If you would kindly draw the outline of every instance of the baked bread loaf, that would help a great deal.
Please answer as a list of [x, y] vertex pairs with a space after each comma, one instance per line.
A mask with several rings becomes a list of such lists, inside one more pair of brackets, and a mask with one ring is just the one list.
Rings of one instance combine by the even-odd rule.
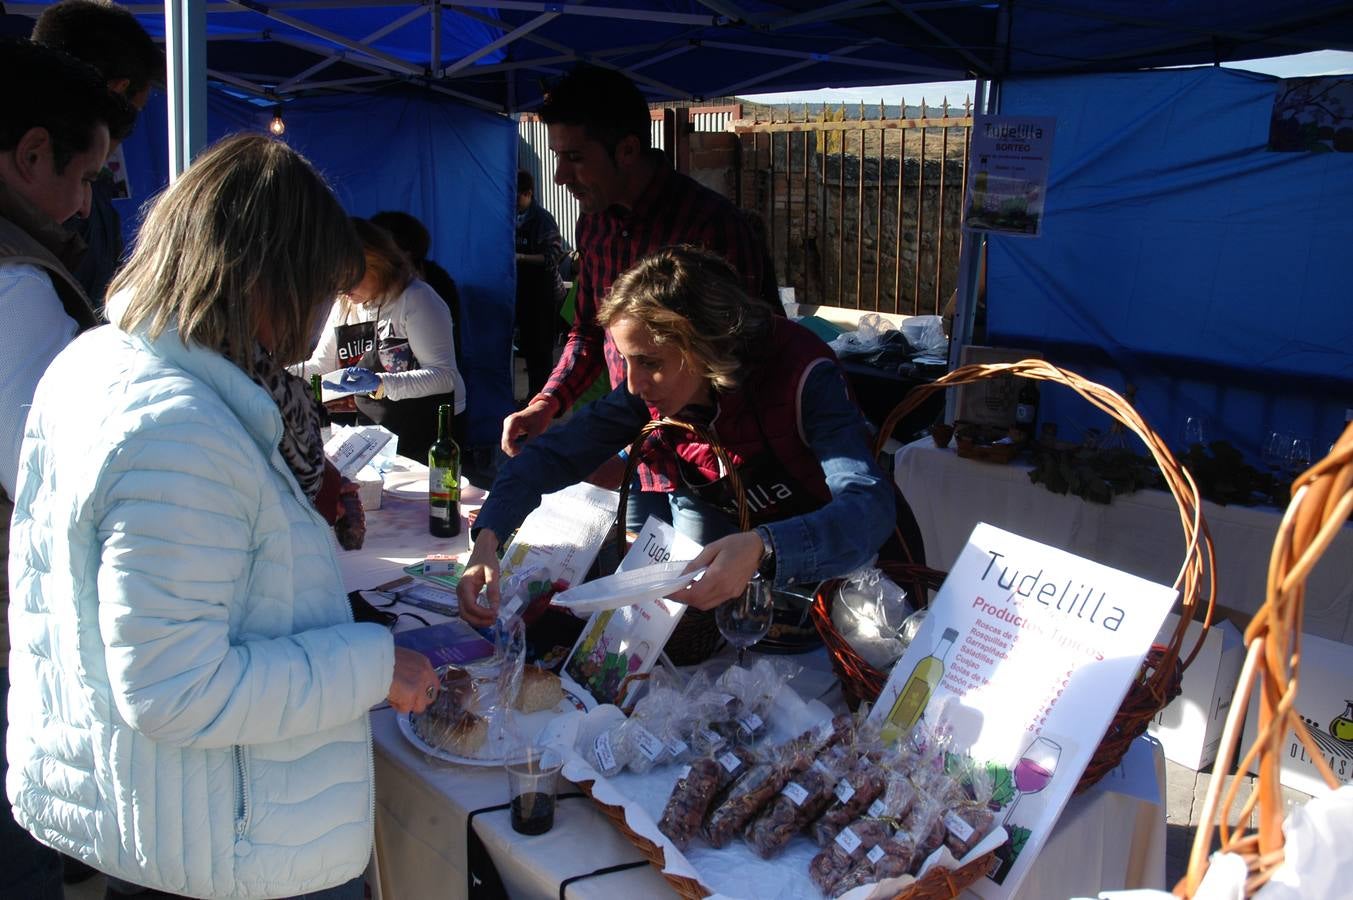
[[556, 675], [532, 665], [523, 667], [523, 675], [520, 690], [514, 704], [515, 709], [524, 713], [529, 713], [552, 709], [564, 698], [560, 678]]

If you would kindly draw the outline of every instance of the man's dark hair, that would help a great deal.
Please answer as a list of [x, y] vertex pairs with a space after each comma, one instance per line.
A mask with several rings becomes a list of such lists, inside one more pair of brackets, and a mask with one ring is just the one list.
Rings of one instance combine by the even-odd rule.
[[52, 142], [54, 165], [59, 174], [75, 155], [87, 151], [93, 145], [96, 126], [101, 123], [107, 126], [111, 139], [120, 140], [129, 133], [136, 113], [126, 101], [109, 90], [104, 77], [91, 66], [61, 51], [29, 41], [12, 40], [0, 43], [0, 83], [25, 87], [10, 93], [4, 114], [0, 116], [0, 152], [13, 150], [25, 134], [33, 128], [45, 128]]
[[43, 11], [38, 19], [31, 35], [32, 40], [64, 51], [94, 66], [108, 80], [128, 79], [127, 97], [138, 95], [150, 84], [164, 81], [165, 66], [163, 54], [146, 31], [127, 8], [95, 0], [63, 0]]
[[517, 194], [530, 193], [534, 194], [535, 184], [533, 176], [527, 170], [519, 170], [517, 174]]
[[620, 71], [581, 63], [548, 90], [539, 113], [541, 121], [547, 124], [559, 124], [583, 127], [588, 137], [601, 143], [613, 157], [617, 146], [629, 134], [638, 137], [642, 148], [649, 148], [651, 141], [651, 119], [648, 105], [642, 94], [631, 80]]
[[369, 221], [389, 232], [398, 247], [405, 252], [416, 267], [425, 262], [430, 249], [430, 235], [423, 223], [409, 213], [401, 211], [381, 211], [370, 217]]

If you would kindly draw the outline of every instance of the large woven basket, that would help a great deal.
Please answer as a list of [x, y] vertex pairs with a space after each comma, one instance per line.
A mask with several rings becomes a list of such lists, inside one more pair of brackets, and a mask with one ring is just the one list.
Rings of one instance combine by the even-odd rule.
[[[669, 418], [647, 422], [632, 444], [629, 453], [625, 473], [620, 486], [616, 528], [623, 540], [625, 530], [628, 499], [641, 449], [651, 434], [662, 430], [689, 431], [710, 446], [724, 469], [737, 504], [739, 531], [747, 531], [750, 527], [750, 515], [741, 481], [725, 450], [711, 432], [701, 426]], [[665, 646], [665, 653], [674, 664], [680, 666], [697, 664], [706, 660], [718, 649], [722, 639], [712, 610], [699, 610], [691, 608], [686, 610]]]
[[[1307, 576], [1353, 513], [1353, 424], [1338, 439], [1330, 454], [1298, 477], [1293, 483], [1291, 500], [1278, 529], [1270, 561], [1265, 602], [1245, 632], [1247, 654], [1222, 735], [1219, 753], [1190, 855], [1188, 872], [1173, 890], [1178, 897], [1193, 898], [1207, 870], [1214, 833], [1219, 832], [1221, 850], [1241, 856], [1247, 863], [1246, 897], [1257, 892], [1284, 861], [1283, 804], [1280, 788], [1280, 765], [1289, 733], [1296, 735], [1331, 789], [1340, 785], [1294, 705], [1298, 692], [1305, 591]], [[1230, 782], [1219, 774], [1231, 770], [1252, 693], [1257, 690], [1259, 718], [1253, 745], [1238, 759]], [[1256, 812], [1257, 828], [1230, 828], [1227, 814], [1235, 805], [1243, 774], [1254, 769], [1258, 771], [1255, 788], [1239, 811], [1238, 821], [1245, 822]]]
[[[935, 392], [987, 379], [1009, 376], [1031, 378], [1067, 386], [1141, 438], [1157, 464], [1178, 506], [1184, 539], [1183, 561], [1173, 586], [1180, 592], [1180, 620], [1169, 640], [1151, 649], [1077, 786], [1077, 792], [1085, 790], [1117, 766], [1133, 740], [1144, 732], [1153, 717], [1179, 694], [1183, 671], [1202, 647], [1213, 612], [1215, 593], [1215, 565], [1211, 538], [1202, 514], [1201, 498], [1191, 475], [1180, 465], [1162, 439], [1145, 422], [1128, 401], [1110, 389], [1042, 360], [1030, 359], [1015, 363], [962, 366], [930, 384], [914, 387], [885, 420], [874, 452], [878, 454], [897, 423]], [[813, 604], [814, 620], [830, 652], [834, 668], [849, 698], [876, 700], [888, 676], [863, 660], [836, 630], [831, 619], [831, 598], [839, 582], [826, 582], [819, 590]], [[928, 569], [904, 566], [888, 573], [899, 583], [935, 588], [944, 575]], [[1203, 627], [1195, 645], [1184, 655], [1182, 649], [1187, 625], [1198, 616], [1201, 606]], [[918, 603], [926, 597], [926, 590], [911, 591]]]

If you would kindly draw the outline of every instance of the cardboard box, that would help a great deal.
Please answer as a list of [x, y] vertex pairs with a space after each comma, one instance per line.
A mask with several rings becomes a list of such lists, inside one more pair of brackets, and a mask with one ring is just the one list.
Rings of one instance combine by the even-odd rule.
[[[1232, 623], [1222, 620], [1213, 624], [1197, 656], [1184, 674], [1181, 694], [1151, 721], [1148, 731], [1162, 743], [1164, 754], [1168, 759], [1196, 771], [1213, 763], [1217, 755], [1223, 727], [1231, 705], [1244, 659], [1243, 637]], [[1188, 653], [1194, 645], [1202, 626], [1200, 622], [1192, 621], [1187, 628], [1182, 653]], [[1161, 643], [1167, 640], [1179, 621], [1179, 615], [1171, 613], [1157, 638]]]
[[[1301, 640], [1301, 657], [1298, 694], [1294, 708], [1305, 721], [1313, 739], [1323, 752], [1325, 761], [1344, 786], [1353, 783], [1353, 721], [1353, 646], [1303, 633]], [[1288, 733], [1284, 742], [1280, 765], [1280, 783], [1299, 791], [1316, 796], [1327, 795], [1330, 791], [1299, 739]], [[1242, 753], [1254, 742], [1258, 725], [1258, 692], [1252, 695], [1241, 747]]]
[[[986, 379], [956, 388], [955, 421], [1005, 429], [1014, 424], [1018, 396], [1025, 379], [1004, 376]], [[960, 350], [960, 366], [979, 364], [1012, 363], [1031, 358], [1042, 359], [1043, 355], [1041, 351], [969, 345]]]

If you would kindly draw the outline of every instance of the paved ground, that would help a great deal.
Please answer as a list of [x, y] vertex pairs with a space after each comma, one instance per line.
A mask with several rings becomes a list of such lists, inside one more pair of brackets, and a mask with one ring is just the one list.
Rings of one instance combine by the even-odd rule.
[[[1206, 796], [1212, 777], [1211, 771], [1196, 772], [1167, 760], [1167, 889], [1171, 887], [1185, 874], [1197, 826], [1201, 818]], [[1252, 776], [1246, 776], [1238, 796], [1236, 807], [1227, 819], [1234, 826], [1240, 808], [1252, 792], [1255, 780]], [[1283, 787], [1282, 792], [1287, 810], [1308, 800], [1308, 795]], [[1254, 826], [1253, 817], [1247, 825]]]

